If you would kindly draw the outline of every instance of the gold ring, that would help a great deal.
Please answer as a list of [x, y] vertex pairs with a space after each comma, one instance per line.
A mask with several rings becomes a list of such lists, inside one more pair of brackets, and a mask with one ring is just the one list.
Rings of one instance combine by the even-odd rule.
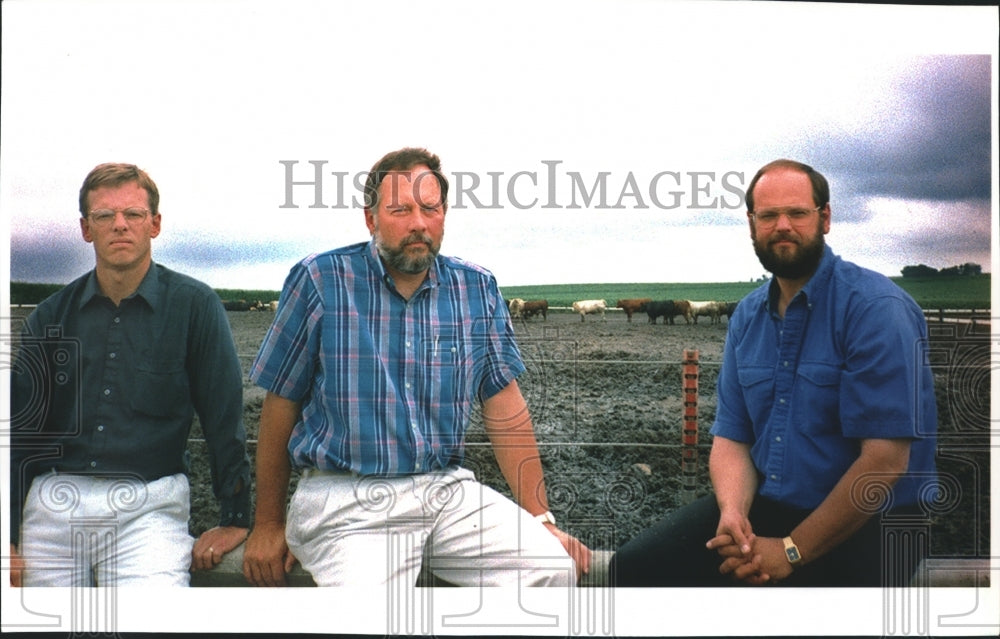
[[214, 555], [214, 549], [215, 548], [211, 547], [207, 550], [209, 550], [209, 553]]

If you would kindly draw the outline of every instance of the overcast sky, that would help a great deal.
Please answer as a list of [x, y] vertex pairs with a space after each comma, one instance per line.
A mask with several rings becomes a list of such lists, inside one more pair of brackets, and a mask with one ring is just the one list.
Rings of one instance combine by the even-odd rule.
[[[991, 238], [996, 238], [996, 119], [997, 16], [995, 7], [918, 7], [747, 2], [568, 1], [558, 2], [238, 2], [234, 1], [4, 0], [3, 10], [0, 199], [0, 263], [12, 280], [66, 283], [94, 266], [93, 251], [80, 237], [76, 204], [79, 186], [90, 168], [105, 161], [133, 162], [148, 170], [161, 189], [162, 235], [154, 241], [154, 259], [221, 288], [279, 289], [292, 263], [310, 253], [368, 239], [353, 180], [386, 152], [404, 146], [425, 146], [440, 155], [454, 186], [443, 251], [486, 265], [504, 285], [568, 282], [671, 282], [748, 280], [763, 274], [750, 246], [741, 197], [743, 187], [760, 165], [782, 156], [806, 161], [827, 175], [832, 185], [833, 229], [827, 240], [840, 255], [890, 275], [919, 262], [938, 268], [971, 261], [993, 271]], [[851, 615], [826, 615], [818, 627], [812, 603], [806, 626], [788, 626], [786, 599], [728, 600], [719, 618], [680, 614], [707, 605], [701, 593], [617, 597], [619, 631], [645, 615], [662, 631], [661, 606], [672, 606], [669, 632], [741, 634], [746, 619], [770, 618], [764, 629], [881, 634], [885, 611], [879, 596], [836, 593]], [[186, 600], [161, 631], [224, 613], [219, 630], [288, 629], [286, 615], [274, 613], [274, 593], [238, 591]], [[294, 614], [295, 629], [344, 631], [321, 615]], [[296, 594], [287, 604], [329, 607], [328, 593]], [[143, 608], [120, 592], [119, 615], [140, 615]], [[323, 173], [317, 204], [314, 167]]]
[[836, 6], [734, 2], [376, 3], [4, 1], [3, 78], [2, 211], [10, 223], [12, 280], [66, 283], [93, 266], [93, 250], [79, 238], [76, 192], [89, 169], [103, 161], [127, 161], [144, 167], [160, 186], [163, 233], [154, 242], [154, 259], [223, 288], [279, 288], [292, 263], [310, 253], [368, 239], [354, 181], [387, 151], [411, 144], [439, 153], [453, 186], [443, 251], [486, 265], [503, 285], [569, 282], [737, 281], [763, 273], [751, 249], [742, 204], [743, 188], [760, 165], [779, 156], [801, 159], [827, 175], [832, 185], [833, 229], [827, 240], [842, 256], [893, 276], [910, 263], [940, 268], [972, 260], [991, 271], [991, 86], [997, 15], [988, 8]]

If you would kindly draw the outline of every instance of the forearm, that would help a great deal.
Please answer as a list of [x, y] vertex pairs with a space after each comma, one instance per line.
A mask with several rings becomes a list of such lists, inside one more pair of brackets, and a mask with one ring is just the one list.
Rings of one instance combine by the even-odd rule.
[[537, 445], [524, 442], [512, 442], [510, 438], [502, 435], [490, 437], [498, 465], [513, 494], [515, 501], [530, 514], [540, 514], [549, 510], [543, 472]]
[[539, 514], [548, 510], [544, 476], [532, 421], [526, 404], [515, 382], [484, 404], [483, 413], [486, 434], [490, 441], [500, 470], [511, 489], [515, 501], [530, 514]]
[[256, 462], [256, 499], [255, 520], [256, 524], [273, 523], [284, 523], [288, 489], [291, 470], [287, 449], [291, 433], [298, 419], [300, 408], [299, 404], [269, 392], [262, 405]]
[[749, 445], [722, 437], [714, 437], [709, 460], [709, 469], [712, 486], [721, 512], [735, 512], [743, 517], [747, 517], [757, 489], [758, 483], [757, 473], [752, 461]]
[[804, 563], [817, 559], [833, 549], [857, 532], [882, 504], [873, 502], [871, 496], [887, 492], [886, 488], [893, 486], [906, 471], [909, 457], [909, 442], [905, 440], [865, 440], [862, 444], [862, 453], [841, 478], [827, 497], [810, 515], [791, 531], [790, 535], [798, 547]]

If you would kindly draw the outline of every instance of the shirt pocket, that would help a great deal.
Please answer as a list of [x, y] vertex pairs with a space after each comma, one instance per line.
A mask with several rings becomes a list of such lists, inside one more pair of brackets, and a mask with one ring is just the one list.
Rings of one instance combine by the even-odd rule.
[[440, 406], [438, 415], [442, 425], [446, 424], [451, 427], [457, 427], [466, 423], [470, 414], [470, 402], [476, 390], [477, 369], [481, 366], [474, 358], [468, 337], [459, 327], [441, 326], [436, 330], [430, 332], [424, 340], [420, 351], [423, 386], [433, 404]]
[[146, 358], [137, 363], [130, 400], [131, 407], [136, 412], [155, 417], [176, 417], [183, 416], [191, 411], [191, 404], [188, 379], [183, 358]]
[[745, 405], [753, 424], [760, 425], [766, 421], [773, 404], [773, 396], [774, 376], [772, 367], [750, 366], [738, 368], [738, 380], [742, 390]]
[[804, 424], [825, 424], [839, 430], [839, 405], [842, 369], [835, 365], [812, 362], [804, 362], [799, 364], [796, 404], [809, 413], [799, 421]]

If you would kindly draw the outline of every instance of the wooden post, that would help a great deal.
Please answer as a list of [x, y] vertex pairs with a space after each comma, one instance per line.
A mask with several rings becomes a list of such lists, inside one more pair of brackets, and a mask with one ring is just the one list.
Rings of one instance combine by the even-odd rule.
[[695, 500], [697, 485], [698, 451], [698, 400], [699, 354], [698, 350], [689, 350], [685, 349], [683, 358], [682, 369], [683, 417], [682, 422], [682, 500], [685, 504]]

